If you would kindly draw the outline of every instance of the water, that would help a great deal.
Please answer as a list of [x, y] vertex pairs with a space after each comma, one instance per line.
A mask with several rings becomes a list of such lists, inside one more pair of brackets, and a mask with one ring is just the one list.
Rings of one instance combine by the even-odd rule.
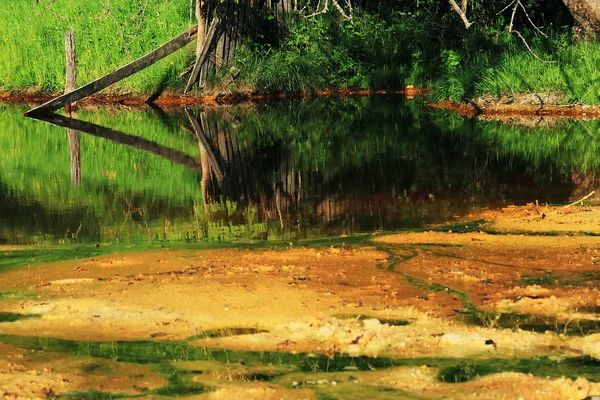
[[[2, 252], [0, 269], [66, 258], [84, 258], [122, 250], [128, 244], [156, 246], [197, 242], [253, 241], [259, 243], [281, 239], [318, 238], [403, 229], [417, 229], [444, 222], [485, 207], [499, 207], [534, 202], [559, 204], [583, 197], [597, 186], [600, 167], [599, 121], [537, 121], [536, 126], [512, 125], [464, 118], [396, 97], [363, 98], [303, 100], [222, 107], [203, 107], [165, 111], [151, 107], [141, 110], [108, 107], [78, 112], [77, 122], [55, 117], [52, 124], [23, 118], [24, 107], [0, 106], [0, 244], [89, 244], [85, 246], [50, 246], [22, 247]], [[470, 381], [479, 377], [509, 370], [543, 377], [600, 380], [600, 364], [592, 356], [548, 351], [531, 358], [501, 358], [492, 353], [481, 357], [390, 356], [354, 357], [347, 354], [317, 354], [213, 349], [195, 345], [197, 339], [259, 334], [264, 330], [257, 325], [206, 330], [184, 340], [170, 340], [151, 329], [148, 340], [92, 342], [0, 334], [0, 346], [9, 345], [24, 350], [23, 362], [48, 366], [41, 375], [48, 376], [54, 364], [60, 374], [91, 375], [101, 382], [117, 382], [126, 375], [129, 385], [146, 398], [198, 394], [238, 385], [269, 383], [286, 395], [308, 390], [320, 398], [414, 398], [386, 380], [397, 380], [399, 368], [429, 366], [433, 386]], [[442, 282], [415, 279], [401, 268], [403, 251], [391, 255], [381, 267], [409, 285], [431, 293], [432, 304], [439, 293], [454, 295], [462, 304], [460, 323], [497, 327], [479, 343], [494, 343], [502, 328], [583, 336], [599, 331], [597, 318], [564, 322], [553, 317], [513, 313], [496, 314], [493, 310], [479, 309], [468, 295]], [[518, 285], [594, 287], [599, 278], [590, 270], [564, 275], [550, 271], [519, 275]], [[3, 305], [53, 302], [61, 289], [45, 291], [32, 289], [0, 292]], [[114, 398], [120, 396], [120, 386], [87, 383], [82, 390], [60, 394], [66, 398]], [[0, 325], [19, 324], [47, 316], [6, 310], [0, 313]], [[394, 327], [410, 327], [412, 320], [379, 317], [380, 322]], [[361, 237], [338, 239], [337, 244], [363, 244], [376, 245]], [[339, 314], [339, 320], [369, 321], [370, 315]], [[109, 302], [98, 314], [117, 307]], [[69, 298], [80, 296], [67, 288]], [[435, 330], [428, 337], [444, 335]]]
[[[26, 108], [0, 105], [0, 244], [157, 241], [214, 241], [307, 238], [421, 227], [442, 222], [483, 207], [495, 207], [532, 202], [563, 203], [584, 194], [596, 181], [600, 163], [598, 138], [599, 122], [560, 122], [535, 128], [460, 118], [446, 111], [429, 109], [416, 102], [394, 97], [304, 100], [223, 107], [203, 107], [186, 110], [103, 108], [78, 113], [79, 120], [93, 123], [89, 133], [68, 133], [65, 128], [21, 117]], [[200, 136], [193, 131], [193, 119], [199, 124]]]

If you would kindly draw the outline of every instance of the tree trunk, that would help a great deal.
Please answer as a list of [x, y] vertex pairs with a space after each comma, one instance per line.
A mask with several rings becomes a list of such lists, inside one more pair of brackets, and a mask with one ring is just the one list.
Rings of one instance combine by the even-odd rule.
[[596, 37], [600, 37], [600, 1], [596, 0], [563, 0], [564, 3], [570, 11], [571, 13], [586, 35], [595, 35]]
[[[203, 0], [196, 0], [196, 16], [198, 24], [197, 44], [196, 51], [196, 55], [198, 59], [203, 49], [206, 40], [207, 28], [207, 11], [206, 2]], [[203, 86], [202, 77], [201, 75], [199, 78], [199, 86]]]

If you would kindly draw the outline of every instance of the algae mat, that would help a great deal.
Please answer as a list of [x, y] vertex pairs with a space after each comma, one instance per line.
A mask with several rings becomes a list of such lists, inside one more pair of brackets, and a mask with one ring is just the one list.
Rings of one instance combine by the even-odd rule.
[[[5, 269], [0, 275], [0, 395], [4, 398], [167, 398], [173, 396], [188, 398], [476, 398], [581, 399], [600, 394], [600, 297], [598, 293], [600, 252], [596, 207], [544, 208], [530, 206], [484, 211], [450, 225], [433, 227], [430, 231], [374, 236], [360, 245], [337, 244], [307, 247], [297, 242], [283, 250], [237, 248], [202, 250], [193, 248], [124, 253]], [[18, 250], [3, 247], [4, 254]]]

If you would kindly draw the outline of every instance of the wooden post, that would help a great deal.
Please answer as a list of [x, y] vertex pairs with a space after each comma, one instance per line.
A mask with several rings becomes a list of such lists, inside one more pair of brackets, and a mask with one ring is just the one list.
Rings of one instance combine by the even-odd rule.
[[[71, 181], [73, 185], [77, 185], [81, 184], [81, 173], [80, 150], [80, 144], [78, 131], [71, 129], [67, 129], [70, 150], [71, 170]], [[75, 116], [74, 113], [70, 113], [72, 117]]]
[[[65, 42], [66, 64], [66, 75], [65, 88], [64, 92], [65, 94], [75, 90], [77, 86], [76, 53], [75, 50], [74, 31], [65, 31]], [[70, 109], [70, 104], [66, 106]]]
[[144, 56], [106, 75], [75, 90], [56, 98], [26, 112], [25, 116], [48, 114], [78, 100], [82, 99], [103, 89], [155, 63], [165, 57], [182, 48], [196, 38], [198, 26], [195, 26], [181, 34]]
[[[74, 31], [66, 31], [65, 34], [66, 73], [65, 88], [65, 93], [69, 93], [77, 88], [76, 53], [75, 48]], [[67, 129], [68, 139], [69, 139], [71, 174], [71, 181], [73, 185], [77, 185], [81, 184], [80, 144], [78, 131], [73, 129]], [[75, 103], [66, 105], [65, 110], [68, 116], [72, 118], [77, 118], [75, 111]]]

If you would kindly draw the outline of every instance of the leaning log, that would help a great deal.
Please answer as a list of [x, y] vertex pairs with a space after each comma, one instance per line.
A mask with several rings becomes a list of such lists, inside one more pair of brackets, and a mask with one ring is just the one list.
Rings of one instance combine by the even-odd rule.
[[181, 34], [144, 56], [106, 75], [75, 90], [47, 102], [26, 112], [25, 116], [32, 116], [50, 113], [63, 107], [93, 94], [153, 64], [185, 46], [196, 38], [198, 26], [195, 26]]
[[219, 24], [219, 19], [216, 15], [212, 21], [206, 36], [206, 37], [202, 47], [202, 51], [197, 55], [196, 62], [193, 69], [192, 73], [189, 79], [184, 92], [187, 92], [190, 88], [198, 79], [199, 74], [203, 65], [206, 60], [213, 39]]

